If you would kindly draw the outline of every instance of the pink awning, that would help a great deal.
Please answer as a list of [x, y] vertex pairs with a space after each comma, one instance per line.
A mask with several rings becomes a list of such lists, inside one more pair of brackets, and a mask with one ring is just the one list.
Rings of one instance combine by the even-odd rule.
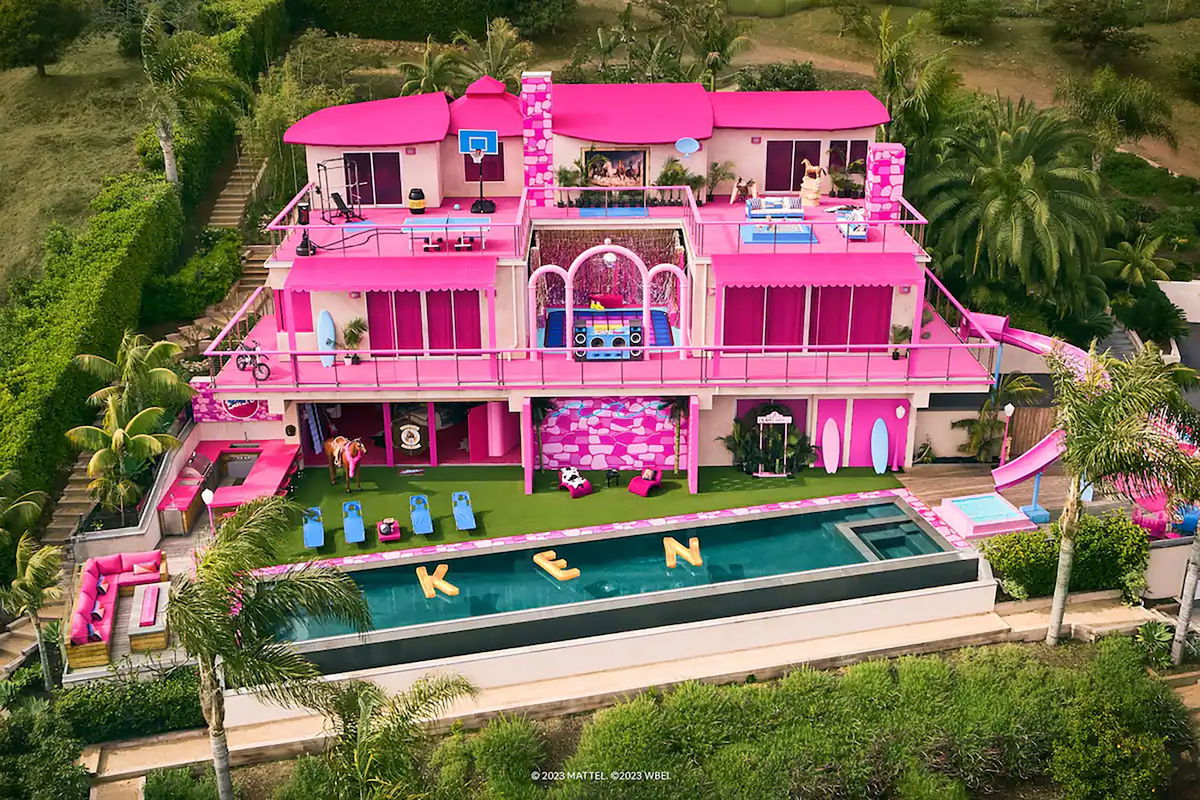
[[499, 137], [517, 137], [522, 135], [523, 124], [519, 99], [507, 91], [504, 84], [496, 79], [486, 75], [473, 82], [467, 89], [465, 95], [450, 103], [450, 132], [456, 134], [461, 130], [496, 130]]
[[712, 256], [712, 270], [716, 286], [758, 287], [763, 286], [886, 286], [919, 285], [924, 281], [924, 267], [910, 254], [815, 253], [795, 255], [767, 254], [716, 254]]
[[445, 289], [457, 290], [490, 288], [494, 285], [497, 259], [491, 256], [458, 254], [403, 257], [341, 257], [330, 255], [295, 258], [284, 284], [285, 289], [304, 291], [365, 291], [369, 290], [418, 291]]
[[780, 92], [715, 92], [708, 95], [713, 111], [714, 126], [720, 128], [830, 131], [871, 127], [888, 122], [890, 117], [884, 105], [871, 92], [863, 90], [834, 90], [828, 91]]
[[677, 83], [673, 84], [554, 84], [552, 90], [554, 133], [598, 143], [633, 144], [673, 143], [682, 138], [706, 139], [712, 136], [713, 124], [712, 108], [701, 84]]
[[439, 92], [332, 106], [307, 115], [291, 126], [284, 134], [284, 142], [291, 144], [344, 147], [383, 147], [442, 141], [447, 135], [451, 119], [446, 94]]

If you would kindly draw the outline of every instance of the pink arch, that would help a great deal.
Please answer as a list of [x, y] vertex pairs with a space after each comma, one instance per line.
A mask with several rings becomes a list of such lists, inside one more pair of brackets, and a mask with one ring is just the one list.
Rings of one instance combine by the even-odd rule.
[[646, 305], [648, 306], [649, 283], [659, 274], [668, 273], [676, 274], [679, 283], [680, 329], [680, 346], [690, 346], [691, 303], [691, 292], [690, 281], [684, 270], [677, 265], [668, 263], [660, 263], [649, 270], [646, 277], [647, 297]]
[[566, 288], [569, 306], [571, 296], [570, 291], [570, 279], [567, 271], [557, 265], [543, 265], [531, 274], [528, 281], [528, 323], [529, 329], [528, 333], [529, 349], [534, 350], [538, 349], [537, 338], [537, 309], [536, 288], [538, 279], [544, 276], [552, 275], [558, 275], [563, 278]]
[[566, 287], [566, 311], [565, 332], [574, 331], [574, 309], [573, 280], [578, 270], [586, 260], [595, 255], [609, 252], [624, 256], [634, 263], [642, 277], [642, 325], [644, 336], [648, 337], [651, 330], [649, 322], [649, 294], [648, 271], [643, 259], [631, 250], [623, 246], [612, 244], [600, 244], [587, 249], [576, 257], [568, 270], [568, 279]]

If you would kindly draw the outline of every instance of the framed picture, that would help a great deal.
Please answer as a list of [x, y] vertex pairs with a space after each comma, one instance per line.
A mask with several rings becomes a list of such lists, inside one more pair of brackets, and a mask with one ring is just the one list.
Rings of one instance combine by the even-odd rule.
[[583, 154], [583, 163], [587, 165], [586, 185], [609, 187], [630, 187], [647, 185], [646, 165], [647, 161], [647, 150], [614, 150], [584, 149]]

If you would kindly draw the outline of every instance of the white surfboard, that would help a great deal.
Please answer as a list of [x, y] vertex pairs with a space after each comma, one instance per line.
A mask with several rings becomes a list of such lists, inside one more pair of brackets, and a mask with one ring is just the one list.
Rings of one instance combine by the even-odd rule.
[[[332, 351], [337, 349], [336, 332], [333, 318], [328, 310], [321, 310], [318, 316], [316, 330], [317, 350], [322, 351]], [[332, 367], [336, 357], [332, 354], [319, 357], [323, 367]]]
[[833, 418], [829, 418], [823, 427], [821, 438], [822, 464], [827, 474], [834, 474], [840, 466], [841, 448], [841, 436], [836, 422]]

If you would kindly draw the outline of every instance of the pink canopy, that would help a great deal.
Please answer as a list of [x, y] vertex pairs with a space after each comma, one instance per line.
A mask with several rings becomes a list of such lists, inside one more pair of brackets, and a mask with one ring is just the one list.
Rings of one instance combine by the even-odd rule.
[[677, 83], [673, 84], [554, 84], [552, 91], [554, 133], [598, 143], [634, 144], [673, 143], [682, 138], [708, 139], [713, 133], [713, 113], [707, 94], [700, 84]]
[[783, 92], [717, 92], [708, 94], [713, 112], [713, 124], [720, 128], [798, 130], [827, 131], [871, 127], [888, 122], [890, 117], [885, 107], [871, 92], [863, 90], [836, 90], [831, 91]]
[[465, 95], [450, 103], [450, 132], [455, 134], [462, 129], [487, 130], [496, 130], [499, 137], [517, 137], [522, 135], [523, 122], [521, 117], [519, 99], [507, 91], [504, 84], [496, 79], [486, 75], [473, 82], [467, 89]]
[[813, 253], [789, 259], [779, 254], [762, 253], [758, 254], [713, 254], [712, 267], [715, 283], [719, 286], [753, 287], [772, 286], [883, 286], [919, 285], [924, 281], [924, 268], [911, 254], [895, 253], [868, 254], [852, 253]]
[[442, 141], [449, 130], [450, 112], [446, 94], [438, 92], [334, 106], [319, 110], [299, 120], [284, 133], [284, 142], [291, 144], [350, 147], [383, 147]]
[[443, 258], [424, 256], [343, 258], [327, 256], [296, 257], [284, 284], [285, 289], [308, 291], [357, 291], [374, 290], [411, 291], [484, 289], [494, 286], [497, 259], [491, 256], [457, 254]]

